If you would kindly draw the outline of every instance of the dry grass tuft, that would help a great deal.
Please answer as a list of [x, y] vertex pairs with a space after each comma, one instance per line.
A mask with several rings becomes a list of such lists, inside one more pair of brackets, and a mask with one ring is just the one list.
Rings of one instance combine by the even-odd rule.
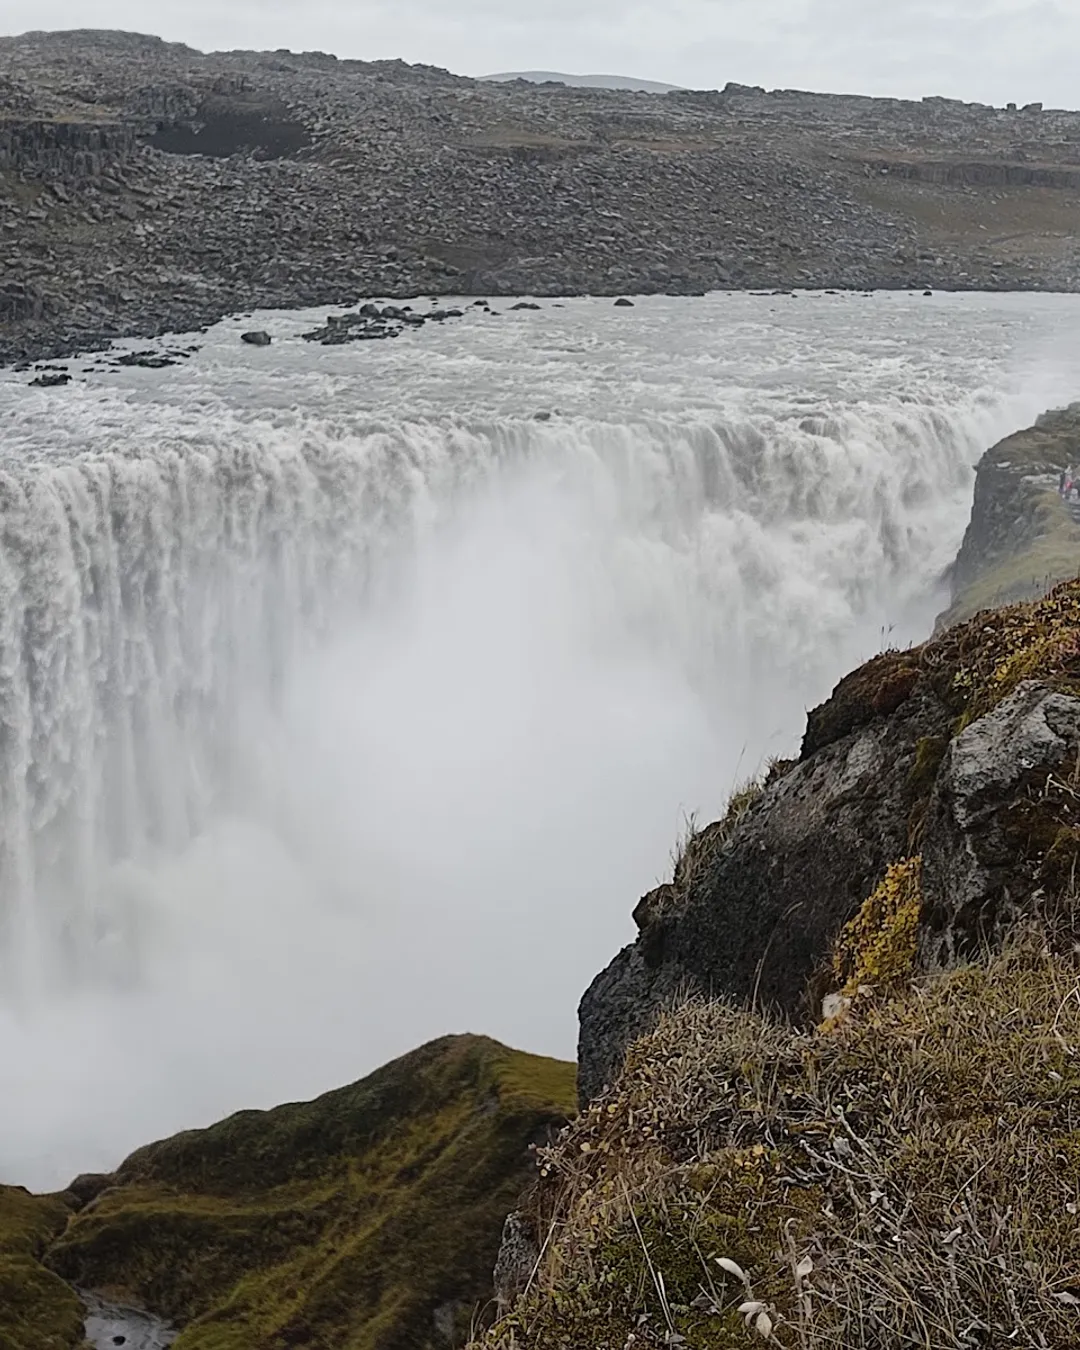
[[765, 1343], [797, 1350], [954, 1350], [997, 1345], [1063, 1350], [1080, 1342], [1080, 966], [1030, 935], [987, 963], [921, 982], [892, 998], [866, 998], [827, 1033], [797, 1033], [720, 1002], [693, 1001], [669, 1013], [653, 1033], [632, 1047], [622, 1079], [543, 1152], [534, 1213], [548, 1239], [530, 1290], [483, 1343], [484, 1350], [626, 1350], [679, 1345], [714, 1350]]

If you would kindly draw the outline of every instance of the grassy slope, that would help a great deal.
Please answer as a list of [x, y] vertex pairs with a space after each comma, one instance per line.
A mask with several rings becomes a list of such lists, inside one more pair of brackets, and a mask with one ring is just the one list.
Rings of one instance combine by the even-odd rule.
[[[914, 978], [922, 900], [919, 848], [921, 816], [949, 741], [920, 742], [915, 764], [920, 802], [910, 821], [910, 857], [898, 858], [835, 944], [831, 969], [822, 973], [831, 1018], [804, 1035], [721, 1002], [689, 1002], [630, 1050], [623, 1079], [574, 1123], [548, 1154], [531, 1208], [546, 1248], [533, 1290], [482, 1343], [484, 1350], [619, 1350], [676, 1345], [712, 1350], [766, 1343], [735, 1311], [742, 1302], [761, 1303], [773, 1325], [770, 1344], [801, 1350], [958, 1350], [971, 1346], [1024, 1344], [1054, 1350], [1080, 1345], [1080, 958], [1074, 948], [1054, 954], [1021, 933], [1006, 956], [943, 976]], [[1039, 600], [981, 614], [911, 651], [883, 654], [845, 679], [808, 721], [807, 754], [931, 689], [955, 713], [954, 735], [1030, 678], [1080, 697], [1080, 581], [1071, 581]], [[1011, 839], [1046, 902], [1062, 900], [1075, 912], [1080, 860], [1080, 770], [1069, 764], [1019, 791]], [[716, 1262], [735, 1261], [746, 1273], [749, 1289]]]
[[[483, 1342], [487, 1350], [540, 1350], [563, 1345], [579, 1350], [614, 1350], [684, 1344], [691, 1350], [730, 1350], [764, 1343], [736, 1311], [743, 1302], [759, 1302], [772, 1322], [771, 1344], [801, 1350], [891, 1350], [1017, 1344], [1064, 1350], [1080, 1344], [1080, 971], [1075, 958], [1053, 957], [1033, 943], [989, 963], [918, 983], [892, 998], [868, 996], [843, 1018], [802, 1036], [720, 1003], [689, 1002], [632, 1049], [623, 1079], [574, 1123], [544, 1159], [547, 1176], [535, 1201], [542, 1227], [551, 1234], [535, 1288]], [[717, 1258], [737, 1263], [747, 1282], [720, 1265]]]
[[63, 1229], [71, 1213], [61, 1198], [33, 1196], [20, 1188], [0, 1187], [0, 1350], [70, 1350], [82, 1342], [82, 1307], [77, 1297], [63, 1281], [39, 1262], [46, 1247]]
[[574, 1109], [574, 1066], [513, 1052], [481, 1037], [449, 1037], [421, 1048], [356, 1084], [307, 1103], [239, 1114], [207, 1130], [186, 1133], [140, 1150], [122, 1165], [115, 1186], [77, 1216], [50, 1254], [50, 1264], [78, 1285], [121, 1293], [186, 1326], [177, 1350], [275, 1350], [300, 1346], [318, 1350], [417, 1350], [446, 1343], [445, 1330], [467, 1331], [476, 1304], [487, 1301], [503, 1221], [531, 1172], [530, 1142], [544, 1140]]

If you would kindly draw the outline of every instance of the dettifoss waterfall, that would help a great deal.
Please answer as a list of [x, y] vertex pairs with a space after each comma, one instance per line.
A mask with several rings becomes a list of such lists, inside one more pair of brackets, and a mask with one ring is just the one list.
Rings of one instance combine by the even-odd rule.
[[[1020, 333], [1055, 331], [1064, 319], [962, 304], [901, 346], [879, 308], [773, 315], [741, 296], [736, 323], [697, 301], [668, 301], [636, 310], [637, 331], [578, 301], [538, 339], [522, 320], [511, 343], [457, 329], [369, 357], [286, 344], [252, 355], [223, 324], [188, 368], [101, 376], [58, 392], [30, 390], [6, 374], [0, 391], [0, 1042], [14, 1104], [0, 1123], [0, 1165], [7, 1179], [57, 1185], [76, 1168], [108, 1164], [155, 1133], [349, 1081], [429, 1035], [469, 1028], [554, 1053], [571, 1054], [575, 997], [623, 939], [636, 898], [661, 875], [686, 814], [719, 810], [735, 783], [797, 744], [804, 713], [857, 660], [928, 633], [968, 514], [974, 463], [987, 445], [1042, 409], [1072, 372], [1025, 384], [1009, 364]], [[54, 1075], [55, 1094], [30, 1090], [43, 1073]]]

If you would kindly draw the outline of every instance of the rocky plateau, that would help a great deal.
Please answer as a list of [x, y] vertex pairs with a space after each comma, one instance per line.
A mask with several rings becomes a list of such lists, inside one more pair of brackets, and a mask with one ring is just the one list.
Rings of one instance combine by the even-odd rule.
[[937, 96], [914, 102], [740, 86], [661, 94], [469, 79], [434, 68], [285, 51], [209, 53], [135, 34], [85, 30], [0, 37], [0, 360], [49, 359], [125, 336], [195, 330], [227, 313], [432, 295], [693, 294], [720, 287], [938, 288], [1075, 290], [1080, 284], [1076, 224], [1080, 210], [1080, 112], [970, 104]]

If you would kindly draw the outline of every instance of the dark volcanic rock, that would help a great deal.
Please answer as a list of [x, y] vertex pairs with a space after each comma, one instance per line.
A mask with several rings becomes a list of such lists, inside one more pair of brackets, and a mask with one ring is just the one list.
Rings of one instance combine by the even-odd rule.
[[[658, 1011], [679, 989], [687, 988], [761, 1003], [797, 1016], [807, 1011], [807, 988], [834, 936], [876, 886], [891, 863], [907, 855], [910, 819], [920, 791], [915, 771], [919, 742], [947, 734], [951, 713], [928, 687], [907, 694], [901, 707], [875, 706], [876, 693], [900, 678], [903, 657], [883, 658], [849, 679], [811, 719], [802, 761], [769, 784], [723, 845], [710, 856], [681, 904], [651, 903], [648, 896], [635, 913], [641, 931], [636, 943], [625, 949], [587, 991], [580, 1006], [579, 1081], [583, 1101], [612, 1079], [628, 1043], [653, 1025]], [[820, 746], [811, 739], [816, 717], [819, 728]]]
[[465, 317], [461, 309], [436, 309], [423, 314], [413, 312], [410, 307], [382, 306], [369, 302], [362, 305], [357, 312], [328, 316], [324, 327], [302, 333], [303, 340], [327, 346], [335, 346], [355, 342], [396, 338], [408, 328], [420, 328], [429, 322], [443, 322], [448, 319]]
[[71, 376], [66, 372], [45, 371], [29, 382], [33, 386], [47, 388], [62, 386], [70, 382]]
[[[6, 271], [0, 286], [0, 359], [72, 352], [122, 336], [190, 330], [242, 309], [350, 304], [365, 293], [396, 301], [415, 295], [701, 294], [713, 287], [1076, 289], [1080, 279], [1074, 251], [1072, 197], [1080, 180], [1080, 114], [1050, 111], [1019, 118], [978, 104], [840, 97], [740, 87], [665, 95], [473, 81], [426, 67], [243, 51], [208, 55], [138, 35], [85, 31], [0, 38], [0, 234]], [[982, 228], [1006, 199], [1011, 229], [999, 234]]]
[[151, 351], [125, 353], [117, 358], [117, 365], [127, 367], [138, 367], [152, 369], [159, 369], [178, 364], [176, 360], [167, 355]]
[[241, 334], [241, 341], [246, 344], [259, 347], [265, 347], [271, 345], [272, 338], [264, 331], [249, 331]]

